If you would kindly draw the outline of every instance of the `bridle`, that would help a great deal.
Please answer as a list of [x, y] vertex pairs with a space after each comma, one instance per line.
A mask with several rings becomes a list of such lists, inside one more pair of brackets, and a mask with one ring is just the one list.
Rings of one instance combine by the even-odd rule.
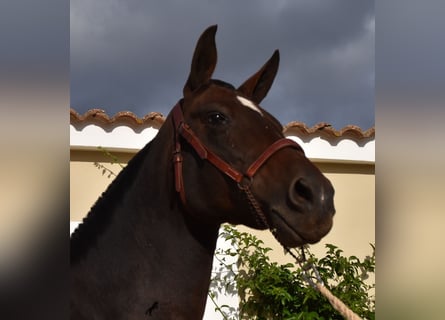
[[200, 158], [206, 160], [231, 179], [236, 182], [238, 186], [245, 194], [254, 213], [259, 225], [270, 229], [266, 218], [258, 202], [255, 198], [250, 189], [254, 176], [270, 157], [280, 150], [288, 147], [295, 148], [303, 152], [301, 147], [295, 141], [285, 138], [281, 138], [270, 145], [248, 168], [244, 173], [239, 171], [210, 150], [205, 146], [187, 123], [185, 122], [181, 106], [182, 99], [175, 106], [172, 111], [172, 115], [175, 134], [175, 139], [173, 155], [175, 183], [175, 188], [179, 195], [184, 206], [186, 206], [186, 200], [182, 170], [183, 157], [181, 147], [181, 137], [194, 149]]

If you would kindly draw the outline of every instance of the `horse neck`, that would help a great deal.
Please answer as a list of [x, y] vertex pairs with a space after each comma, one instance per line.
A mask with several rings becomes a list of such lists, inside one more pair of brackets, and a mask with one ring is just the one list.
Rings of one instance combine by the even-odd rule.
[[[174, 254], [181, 248], [185, 249], [189, 252], [193, 252], [198, 255], [204, 255], [211, 260], [215, 249], [219, 224], [210, 225], [194, 220], [181, 203], [179, 195], [175, 190], [172, 158], [173, 142], [174, 144], [172, 125], [169, 117], [151, 144], [151, 155], [143, 166], [141, 173], [138, 177], [139, 182], [135, 183], [135, 187], [138, 191], [134, 193], [137, 199], [144, 199], [145, 205], [139, 206], [139, 219], [145, 222], [141, 225], [149, 225], [154, 227], [149, 230], [150, 234], [146, 234], [148, 230], [142, 228], [137, 229], [142, 232], [141, 237], [146, 237], [150, 239], [155, 239], [157, 235], [162, 242], [176, 242], [178, 249], [171, 248]], [[161, 231], [153, 226], [155, 225], [159, 228], [165, 228]], [[145, 186], [138, 189], [137, 184]]]
[[134, 308], [142, 308], [144, 304], [157, 303], [164, 311], [169, 310], [179, 318], [186, 314], [185, 318], [195, 318], [195, 314], [203, 314], [210, 278], [213, 255], [216, 244], [219, 225], [204, 225], [192, 220], [190, 216], [184, 211], [174, 187], [171, 153], [173, 140], [169, 117], [151, 144], [146, 156], [142, 162], [134, 181], [117, 206], [109, 213], [113, 216], [112, 221], [90, 249], [86, 259], [81, 260], [78, 266], [73, 266], [72, 276], [78, 281], [82, 281], [82, 275], [87, 274], [90, 287], [107, 285], [118, 289], [111, 292], [101, 292], [97, 299], [106, 300], [108, 306], [115, 304], [119, 296], [134, 301]]

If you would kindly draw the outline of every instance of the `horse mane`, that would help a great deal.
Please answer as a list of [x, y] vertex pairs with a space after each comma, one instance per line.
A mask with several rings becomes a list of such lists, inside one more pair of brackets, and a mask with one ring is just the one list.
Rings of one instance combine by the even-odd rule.
[[76, 262], [87, 253], [88, 249], [95, 243], [97, 236], [103, 232], [112, 220], [113, 210], [122, 199], [131, 186], [144, 160], [150, 149], [151, 141], [128, 162], [127, 166], [118, 174], [92, 207], [87, 215], [72, 234], [70, 241], [70, 256], [71, 264]]

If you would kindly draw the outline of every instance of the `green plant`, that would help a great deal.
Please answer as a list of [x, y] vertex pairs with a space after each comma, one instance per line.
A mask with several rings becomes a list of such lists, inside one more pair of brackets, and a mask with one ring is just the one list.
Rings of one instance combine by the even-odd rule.
[[[119, 165], [122, 170], [124, 167], [119, 161], [119, 159], [114, 155], [110, 153], [107, 149], [100, 146], [96, 148], [100, 151], [106, 156], [110, 158], [110, 163], [111, 165], [115, 164]], [[116, 173], [107, 167], [103, 165], [98, 162], [93, 162], [94, 166], [100, 170], [101, 170], [103, 176], [107, 174], [107, 178], [116, 177]]]
[[[264, 246], [263, 242], [251, 234], [239, 232], [233, 227], [225, 225], [220, 236], [231, 243], [232, 247], [228, 249], [218, 249], [215, 254], [220, 263], [218, 271], [213, 278], [209, 296], [215, 297], [222, 293], [232, 295], [237, 293], [240, 298], [238, 317], [234, 309], [224, 305], [218, 309], [225, 319], [255, 319], [259, 320], [274, 319], [285, 319], [289, 320], [306, 319], [342, 319], [342, 317], [317, 290], [308, 285], [304, 279], [304, 272], [291, 263], [283, 265], [270, 261], [268, 253], [271, 249]], [[375, 284], [367, 284], [366, 280], [375, 270], [375, 248], [372, 244], [372, 254], [362, 260], [354, 256], [345, 257], [342, 250], [331, 244], [326, 244], [326, 254], [321, 260], [311, 255], [307, 258], [316, 265], [322, 280], [334, 295], [338, 297], [356, 313], [363, 318], [370, 319], [375, 319], [375, 300], [372, 292]], [[227, 258], [238, 256], [237, 262], [227, 263]]]

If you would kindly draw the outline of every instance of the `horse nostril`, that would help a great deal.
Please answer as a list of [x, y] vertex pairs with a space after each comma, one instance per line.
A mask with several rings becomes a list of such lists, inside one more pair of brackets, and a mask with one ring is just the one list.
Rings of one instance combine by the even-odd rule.
[[313, 200], [313, 193], [309, 184], [304, 178], [301, 178], [296, 180], [294, 184], [293, 189], [295, 193], [291, 193], [291, 197], [292, 197], [296, 194], [297, 196], [301, 197], [307, 201], [310, 202], [314, 201]]
[[317, 179], [310, 177], [297, 177], [290, 185], [289, 190], [288, 199], [293, 206], [298, 210], [304, 212], [319, 212], [316, 214], [323, 214], [334, 215], [335, 211], [333, 200], [334, 190], [330, 182], [323, 177], [322, 179]]

